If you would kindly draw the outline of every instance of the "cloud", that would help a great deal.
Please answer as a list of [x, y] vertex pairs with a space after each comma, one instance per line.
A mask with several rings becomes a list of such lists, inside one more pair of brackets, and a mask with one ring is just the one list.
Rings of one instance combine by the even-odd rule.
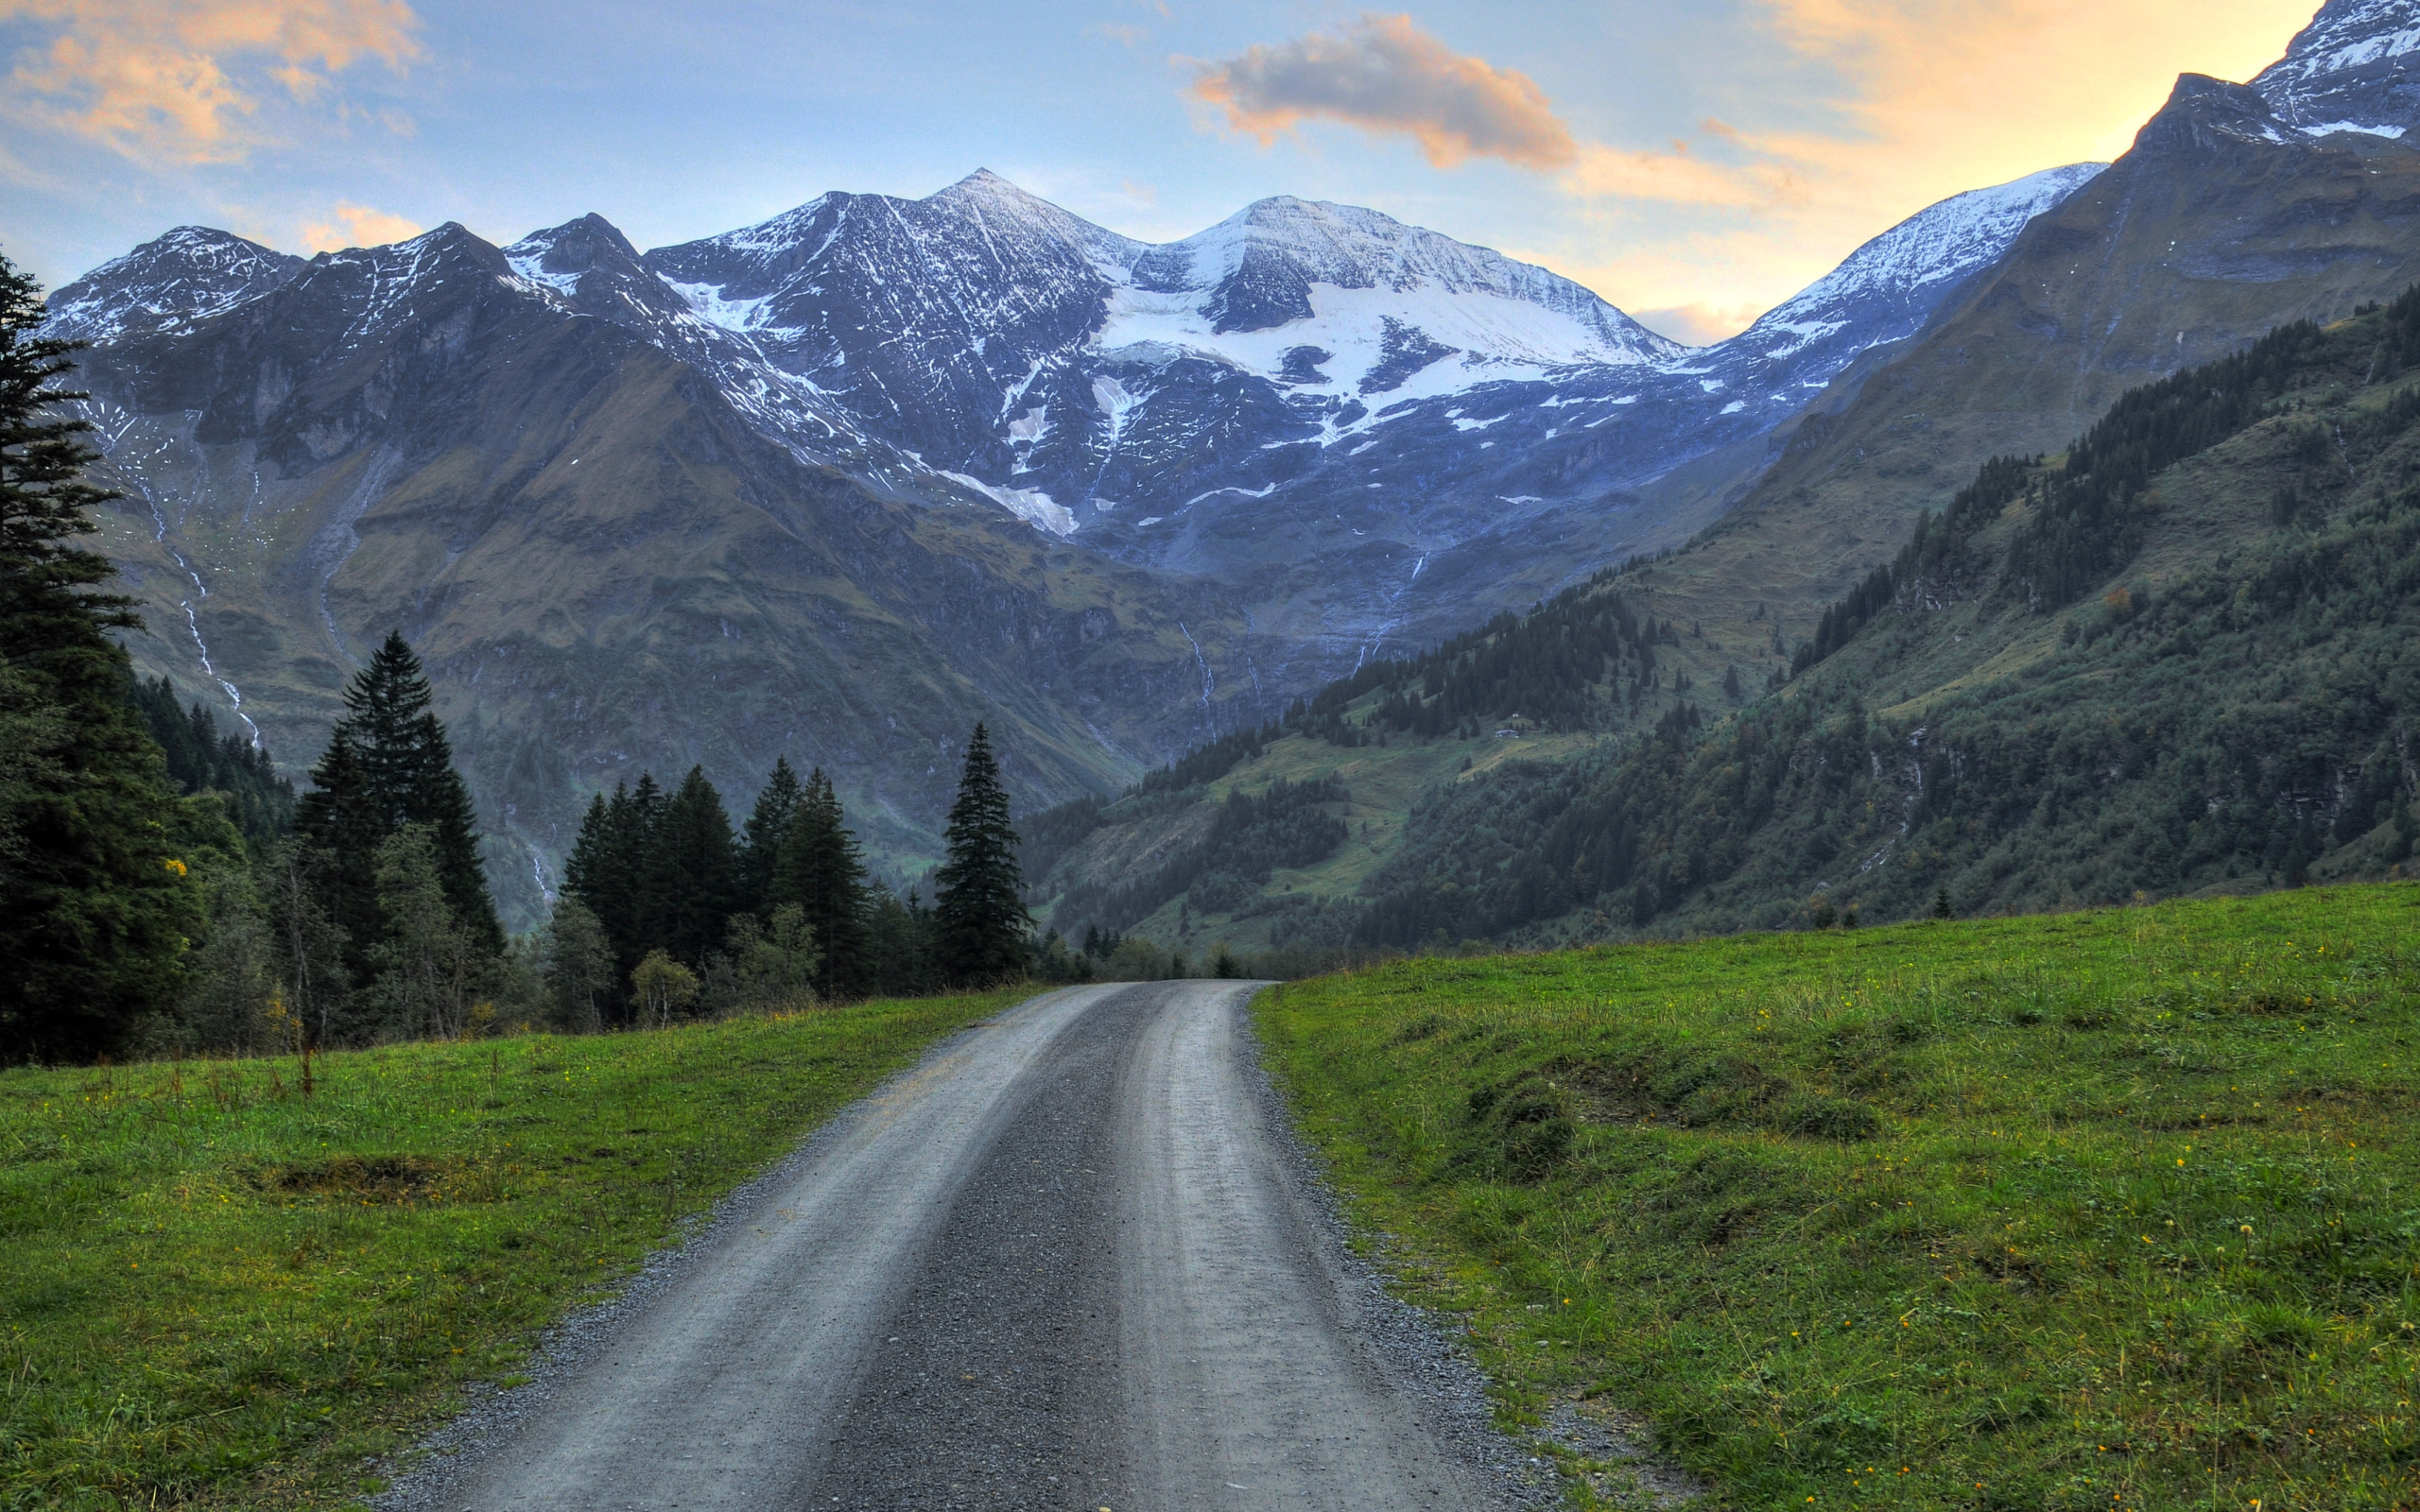
[[1539, 87], [1528, 76], [1452, 52], [1404, 16], [1365, 13], [1336, 35], [1312, 33], [1277, 45], [1255, 45], [1236, 57], [1194, 65], [1194, 97], [1222, 109], [1231, 127], [1268, 144], [1309, 118], [1340, 121], [1377, 135], [1409, 135], [1438, 167], [1452, 167], [1472, 157], [1488, 156], [1534, 170], [1559, 170], [1578, 163], [1582, 150]]
[[342, 201], [333, 209], [331, 220], [306, 225], [302, 232], [304, 249], [313, 253], [340, 250], [348, 248], [380, 246], [420, 235], [424, 228], [406, 218], [372, 208]]
[[417, 18], [406, 0], [0, 0], [0, 21], [29, 22], [48, 29], [43, 43], [21, 51], [9, 79], [10, 114], [43, 127], [95, 140], [145, 162], [198, 163], [239, 161], [268, 140], [258, 122], [264, 95], [279, 90], [295, 103], [308, 104], [354, 63], [375, 60], [398, 75], [421, 54]]

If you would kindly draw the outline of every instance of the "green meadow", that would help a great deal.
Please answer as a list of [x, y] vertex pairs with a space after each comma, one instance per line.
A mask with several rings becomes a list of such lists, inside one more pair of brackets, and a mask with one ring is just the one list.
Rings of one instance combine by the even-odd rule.
[[376, 1488], [376, 1458], [406, 1444], [482, 1383], [511, 1384], [539, 1331], [581, 1302], [601, 1299], [691, 1217], [794, 1146], [803, 1134], [946, 1035], [1026, 995], [1016, 991], [838, 1008], [636, 1034], [405, 1045], [316, 1057], [308, 1071], [294, 1057], [0, 1074], [0, 1508], [264, 1507], [349, 1504]]
[[[1767, 935], [1526, 956], [1423, 959], [1273, 988], [1259, 1006], [1267, 1056], [1366, 1232], [1382, 1233], [1414, 1299], [1460, 1315], [1516, 1422], [1577, 1414], [1628, 1424], [1726, 1508], [2404, 1510], [2420, 1506], [2420, 1160], [2413, 1142], [2420, 886], [2398, 883], [2058, 916]], [[1565, 1455], [1576, 1497], [1588, 1505], [1649, 1504], [1656, 1492], [1621, 1460]]]

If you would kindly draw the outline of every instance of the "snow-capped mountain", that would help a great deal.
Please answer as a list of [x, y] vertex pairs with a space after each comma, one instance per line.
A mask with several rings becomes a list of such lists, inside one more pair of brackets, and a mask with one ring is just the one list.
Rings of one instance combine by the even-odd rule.
[[2420, 124], [2420, 77], [2413, 72], [2411, 55], [2420, 49], [2420, 0], [2327, 0], [2308, 26], [2292, 41], [2285, 58], [2251, 81], [2280, 120], [2309, 135], [2349, 131], [2399, 139]]
[[[1259, 582], [1285, 634], [1361, 654], [1390, 637], [1432, 634], [1501, 607], [1487, 541], [1520, 539], [1524, 571], [1569, 572], [1672, 541], [1692, 529], [1638, 492], [1678, 467], [1772, 431], [1870, 351], [1905, 339], [2042, 210], [2097, 171], [2082, 164], [1945, 201], [1876, 238], [1836, 271], [1728, 343], [1689, 350], [1649, 331], [1588, 290], [1549, 271], [1354, 207], [1272, 198], [1180, 242], [1150, 246], [1096, 226], [983, 171], [920, 200], [832, 193], [745, 230], [641, 254], [605, 219], [592, 215], [497, 249], [454, 225], [398, 245], [294, 260], [221, 232], [174, 232], [59, 291], [58, 323], [105, 349], [143, 348], [122, 364], [118, 403], [204, 408], [195, 386], [233, 380], [220, 364], [184, 364], [171, 347], [230, 323], [277, 353], [259, 379], [281, 404], [310, 391], [315, 369], [478, 284], [478, 309], [503, 325], [586, 317], [628, 332], [701, 376], [747, 424], [802, 462], [840, 472], [884, 498], [943, 507], [994, 507], [1116, 562], [1232, 583]], [[380, 417], [347, 413], [285, 432], [322, 446], [373, 430]], [[1562, 535], [1550, 563], [1531, 545], [1540, 527]], [[458, 319], [441, 339], [478, 342]]]
[[[1690, 458], [1782, 420], [1864, 350], [1909, 335], [1960, 278], [1988, 265], [2030, 215], [2089, 177], [2090, 168], [2062, 169], [1951, 202], [1898, 227], [1755, 333], [1698, 352], [1652, 334], [1588, 290], [1544, 269], [1357, 208], [1272, 198], [1185, 240], [1155, 247], [1115, 235], [982, 171], [920, 201], [831, 193], [755, 227], [648, 253], [643, 262], [700, 321], [717, 327], [932, 472], [977, 490], [1039, 527], [1133, 559], [1216, 572], [1257, 552], [1253, 522], [1326, 520], [1339, 545], [1385, 537], [1417, 555], [1497, 526], [1511, 514], [1605, 502]], [[775, 425], [805, 455], [829, 438]]]
[[[1958, 195], [1920, 212], [1864, 244], [1826, 276], [1762, 316], [1748, 330], [1715, 348], [1726, 363], [1766, 369], [1762, 383], [1777, 391], [1821, 389], [1864, 351], [1916, 335], [1945, 297], [2000, 257], [2030, 220], [2071, 196], [2103, 170], [2104, 163], [2079, 163], [2039, 172], [2009, 183]], [[1742, 373], [1742, 387], [1756, 387]]]

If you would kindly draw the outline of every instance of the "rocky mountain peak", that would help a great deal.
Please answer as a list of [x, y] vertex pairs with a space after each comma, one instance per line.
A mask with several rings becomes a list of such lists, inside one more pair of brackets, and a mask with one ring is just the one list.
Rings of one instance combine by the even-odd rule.
[[556, 291], [583, 312], [623, 320], [630, 310], [641, 311], [650, 319], [675, 318], [686, 308], [648, 270], [635, 249], [613, 223], [592, 213], [560, 226], [531, 233], [501, 249], [507, 261], [522, 279]]
[[51, 335], [97, 343], [126, 340], [180, 331], [285, 284], [305, 266], [304, 261], [223, 231], [196, 226], [175, 228], [55, 291], [49, 301]]
[[2283, 123], [2312, 136], [2347, 130], [2397, 139], [2420, 123], [2420, 79], [2411, 69], [2409, 56], [2420, 49], [2420, 0], [2327, 0], [2308, 26], [2294, 38], [2283, 59], [2256, 77], [2252, 84]]
[[2282, 144], [2294, 139], [2273, 113], [2262, 94], [2253, 87], [2191, 73], [2180, 75], [2167, 104], [2139, 130], [2135, 140], [2135, 151], [2152, 155], [2171, 153], [2205, 154], [2229, 145], [2244, 143]]

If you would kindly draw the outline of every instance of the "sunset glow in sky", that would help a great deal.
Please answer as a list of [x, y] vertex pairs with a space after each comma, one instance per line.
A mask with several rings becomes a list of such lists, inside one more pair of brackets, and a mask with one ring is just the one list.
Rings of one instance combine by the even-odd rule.
[[1122, 233], [1161, 241], [1199, 231], [1259, 197], [1284, 193], [1359, 204], [1555, 268], [1668, 333], [1697, 341], [1733, 332], [1895, 221], [1946, 196], [2062, 163], [2118, 155], [2184, 71], [2244, 80], [2280, 55], [2317, 0], [1626, 0], [1443, 3], [1375, 11], [1294, 0], [1044, 0], [1020, 6], [889, 3], [482, 4], [445, 0], [0, 0], [0, 249], [54, 285], [177, 223], [215, 224], [300, 253], [394, 239], [452, 218], [498, 242], [596, 210], [645, 248], [732, 229], [837, 188], [921, 197], [982, 165]]

